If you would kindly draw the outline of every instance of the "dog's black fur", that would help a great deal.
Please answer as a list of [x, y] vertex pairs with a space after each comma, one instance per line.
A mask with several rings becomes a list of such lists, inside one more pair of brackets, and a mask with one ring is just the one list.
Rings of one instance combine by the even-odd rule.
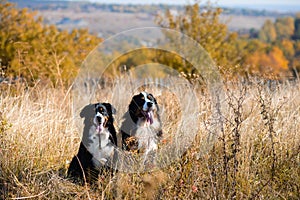
[[[83, 184], [86, 182], [91, 183], [97, 180], [99, 175], [105, 171], [113, 172], [113, 169], [107, 166], [104, 162], [111, 156], [111, 151], [115, 148], [112, 146], [117, 145], [117, 137], [115, 128], [113, 124], [114, 120], [113, 115], [116, 111], [112, 105], [108, 103], [98, 103], [96, 104], [90, 104], [84, 107], [80, 113], [80, 117], [84, 119], [84, 127], [82, 140], [77, 155], [73, 157], [68, 170], [68, 178], [76, 182]], [[104, 140], [106, 141], [101, 141], [101, 134], [106, 134]], [[103, 156], [104, 161], [99, 163]], [[107, 151], [110, 155], [106, 155]], [[103, 146], [101, 143], [105, 142]], [[109, 134], [109, 137], [106, 135]]]
[[124, 120], [121, 126], [122, 142], [122, 149], [130, 151], [136, 151], [140, 152], [142, 150], [148, 151], [156, 150], [158, 142], [162, 135], [162, 129], [160, 117], [159, 112], [159, 108], [156, 100], [152, 94], [145, 92], [141, 92], [140, 94], [133, 96], [127, 111], [124, 116]]

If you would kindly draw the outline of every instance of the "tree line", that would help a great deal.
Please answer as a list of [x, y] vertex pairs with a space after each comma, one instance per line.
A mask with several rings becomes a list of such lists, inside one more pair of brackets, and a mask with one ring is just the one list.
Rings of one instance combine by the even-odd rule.
[[33, 83], [40, 80], [50, 82], [55, 85], [69, 85], [74, 77], [76, 76], [81, 63], [87, 55], [102, 39], [90, 34], [87, 29], [75, 30], [70, 32], [58, 29], [56, 26], [43, 24], [43, 18], [37, 16], [37, 13], [29, 11], [25, 8], [21, 9], [16, 8], [15, 5], [4, 0], [0, 0], [0, 58], [1, 74], [5, 76], [25, 78], [28, 82]]
[[230, 32], [226, 25], [219, 21], [220, 16], [223, 11], [221, 8], [207, 7], [202, 7], [197, 4], [186, 6], [183, 14], [175, 15], [167, 10], [163, 16], [159, 16], [158, 24], [164, 27], [175, 29], [188, 35], [201, 44], [210, 54], [221, 70], [227, 74], [236, 75], [256, 75], [271, 78], [282, 78], [291, 76], [296, 77], [300, 69], [300, 13], [295, 15], [295, 17], [283, 17], [277, 18], [274, 23], [270, 20], [266, 20], [263, 26], [260, 30], [250, 32], [249, 34], [240, 35], [236, 32]]
[[248, 47], [251, 47], [249, 51], [247, 59], [247, 63], [257, 67], [262, 71], [271, 70], [267, 68], [271, 68], [275, 72], [291, 72], [293, 76], [297, 76], [297, 74], [300, 70], [300, 13], [298, 13], [293, 17], [285, 17], [277, 18], [274, 22], [270, 20], [266, 20], [262, 28], [254, 34], [246, 36], [246, 38], [249, 42]]

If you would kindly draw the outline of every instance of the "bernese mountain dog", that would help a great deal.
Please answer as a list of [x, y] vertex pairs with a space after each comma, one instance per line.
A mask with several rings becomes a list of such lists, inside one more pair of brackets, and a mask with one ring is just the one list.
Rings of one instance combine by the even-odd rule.
[[122, 123], [120, 132], [122, 136], [122, 147], [124, 150], [137, 152], [140, 153], [144, 153], [144, 161], [148, 160], [150, 155], [154, 155], [158, 147], [158, 143], [162, 135], [162, 127], [160, 118], [159, 113], [159, 107], [156, 100], [153, 95], [144, 91], [134, 96], [133, 97], [129, 105], [128, 110], [124, 115], [124, 120]]
[[84, 107], [80, 113], [80, 117], [84, 119], [84, 127], [82, 140], [80, 144], [79, 150], [76, 156], [74, 156], [72, 160], [68, 169], [68, 178], [76, 182], [79, 182], [83, 184], [87, 182], [90, 183], [97, 181], [99, 174], [105, 171], [113, 172], [113, 169], [109, 167], [108, 163], [112, 163], [114, 158], [114, 148], [117, 144], [117, 137], [115, 128], [113, 124], [114, 120], [113, 116], [116, 112], [115, 108], [111, 104], [107, 103], [98, 103], [94, 104], [90, 104]]

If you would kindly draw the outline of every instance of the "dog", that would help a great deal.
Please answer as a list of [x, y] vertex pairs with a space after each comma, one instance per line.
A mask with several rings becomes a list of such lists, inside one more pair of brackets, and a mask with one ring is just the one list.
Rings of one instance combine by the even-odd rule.
[[94, 104], [90, 104], [84, 107], [80, 113], [80, 117], [84, 118], [84, 126], [83, 135], [77, 155], [73, 157], [73, 158], [68, 169], [67, 176], [74, 181], [84, 183], [88, 182], [89, 183], [95, 182], [98, 178], [99, 174], [104, 173], [104, 171], [108, 171], [113, 172], [113, 169], [109, 167], [108, 163], [112, 163], [114, 158], [114, 146], [117, 146], [117, 138], [116, 131], [114, 125], [114, 120], [113, 116], [116, 112], [116, 110], [111, 104], [107, 103], [98, 103]]
[[154, 153], [158, 148], [158, 143], [162, 136], [162, 126], [159, 113], [159, 107], [156, 100], [152, 94], [146, 92], [142, 92], [134, 96], [133, 96], [128, 108], [128, 110], [124, 115], [123, 120], [120, 131], [122, 136], [122, 149], [124, 150], [136, 152], [140, 153], [143, 152], [145, 156], [145, 162], [150, 152]]

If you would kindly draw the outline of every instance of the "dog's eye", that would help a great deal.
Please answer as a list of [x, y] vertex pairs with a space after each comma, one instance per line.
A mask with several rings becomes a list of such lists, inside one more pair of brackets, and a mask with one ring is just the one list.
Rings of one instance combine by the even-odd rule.
[[143, 96], [140, 98], [143, 100], [146, 98]]
[[152, 96], [151, 95], [147, 95], [147, 98], [150, 100], [152, 100]]

